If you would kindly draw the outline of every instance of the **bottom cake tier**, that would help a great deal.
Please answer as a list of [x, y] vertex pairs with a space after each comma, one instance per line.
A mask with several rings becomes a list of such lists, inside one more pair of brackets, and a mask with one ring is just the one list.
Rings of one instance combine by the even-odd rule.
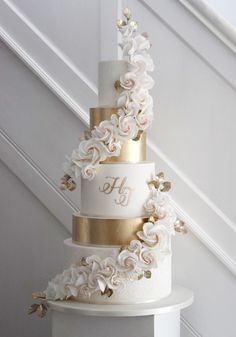
[[[143, 278], [139, 280], [127, 280], [124, 285], [114, 290], [112, 296], [109, 297], [98, 292], [93, 294], [89, 298], [80, 296], [78, 301], [83, 302], [101, 304], [125, 304], [144, 303], [156, 301], [167, 296], [171, 293], [171, 285], [172, 281], [171, 268], [171, 254], [159, 261], [157, 268], [151, 270], [152, 274], [150, 278]], [[73, 264], [77, 264], [80, 263], [81, 259], [85, 257], [95, 255], [103, 259], [109, 256], [115, 258], [119, 253], [121, 247], [113, 246], [96, 246], [80, 245], [72, 242], [72, 239], [67, 239], [64, 241], [65, 259], [65, 267], [67, 268]]]

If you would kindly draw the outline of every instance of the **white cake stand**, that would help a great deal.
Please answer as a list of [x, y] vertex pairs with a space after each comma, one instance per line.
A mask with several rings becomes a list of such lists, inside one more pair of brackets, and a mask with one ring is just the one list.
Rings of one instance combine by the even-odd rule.
[[81, 303], [70, 301], [50, 301], [49, 305], [52, 310], [52, 337], [180, 337], [180, 310], [190, 306], [193, 302], [193, 292], [185, 288], [178, 286], [174, 286], [171, 295], [159, 301], [145, 304], [121, 305], [111, 305], [107, 304], [101, 305]]

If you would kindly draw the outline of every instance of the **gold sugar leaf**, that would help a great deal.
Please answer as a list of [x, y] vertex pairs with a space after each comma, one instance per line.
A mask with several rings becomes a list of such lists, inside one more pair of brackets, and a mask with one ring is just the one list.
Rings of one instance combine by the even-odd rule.
[[143, 272], [145, 273], [143, 274], [145, 278], [150, 279], [152, 275], [151, 271], [149, 270]]
[[156, 178], [163, 179], [164, 179], [164, 172], [159, 172], [156, 176], [158, 177]]
[[161, 188], [161, 192], [166, 192], [170, 190], [171, 188], [171, 182], [165, 181], [164, 183], [163, 181]]
[[36, 314], [41, 318], [42, 318], [46, 315], [48, 308], [46, 304], [45, 303], [41, 303], [40, 305], [39, 303], [37, 310], [36, 309]]
[[123, 252], [122, 251], [127, 249], [129, 247], [127, 245], [123, 245], [123, 247], [122, 245], [119, 252]]
[[132, 140], [134, 141], [138, 141], [140, 138], [143, 132], [143, 131], [140, 130], [140, 132], [139, 130], [137, 136]]
[[86, 257], [81, 257], [80, 261], [80, 265], [83, 266], [87, 266], [88, 264], [86, 260]]
[[183, 221], [179, 219], [177, 219], [174, 226], [176, 232], [183, 234], [186, 234], [188, 232], [186, 227], [184, 221]]
[[35, 299], [45, 299], [46, 297], [46, 295], [42, 292], [33, 292], [32, 294], [32, 298]]
[[84, 139], [87, 140], [91, 138], [91, 131], [89, 130], [85, 130], [84, 133]]
[[116, 80], [114, 84], [115, 89], [118, 91], [120, 91], [122, 88], [120, 84], [120, 81], [118, 80]]
[[68, 179], [67, 185], [67, 189], [70, 191], [74, 191], [76, 188], [76, 184], [71, 178], [69, 181]]
[[113, 290], [107, 287], [106, 287], [104, 291], [102, 292], [101, 293], [102, 296], [107, 295], [105, 296], [111, 297], [113, 293]]
[[126, 22], [120, 19], [118, 20], [117, 21], [117, 27], [120, 28], [121, 28], [126, 25]]
[[160, 185], [160, 184], [159, 180], [153, 180], [148, 183], [149, 187], [155, 187], [153, 188], [158, 189]]
[[158, 217], [154, 215], [151, 215], [148, 220], [148, 222], [150, 222], [155, 223], [158, 219]]
[[138, 276], [138, 280], [141, 280], [142, 279], [144, 275], [143, 274], [139, 274]]
[[147, 39], [149, 38], [148, 33], [147, 32], [143, 32], [141, 35]]
[[69, 189], [67, 190], [72, 191], [76, 189], [76, 184], [71, 177], [67, 174], [66, 174], [62, 177], [61, 182], [60, 189], [63, 190], [63, 191]]
[[35, 313], [38, 307], [38, 304], [35, 303], [33, 304], [29, 307], [28, 312], [29, 315]]
[[41, 318], [42, 318], [46, 315], [48, 308], [47, 302], [46, 301], [44, 302], [40, 302], [42, 303], [36, 304], [36, 303], [31, 305], [28, 311], [28, 313], [29, 315], [35, 313]]

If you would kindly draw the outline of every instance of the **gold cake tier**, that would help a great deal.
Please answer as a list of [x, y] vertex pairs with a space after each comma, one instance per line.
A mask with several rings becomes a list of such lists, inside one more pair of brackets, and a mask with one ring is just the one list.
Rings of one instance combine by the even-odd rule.
[[81, 244], [103, 245], [114, 246], [121, 246], [128, 245], [130, 241], [137, 238], [136, 233], [140, 230], [142, 230], [143, 225], [147, 220], [147, 218], [138, 217], [140, 218], [119, 219], [112, 219], [96, 218], [88, 217], [77, 214], [73, 215], [73, 220], [72, 239], [74, 243]]
[[[146, 133], [141, 132], [138, 137], [134, 140], [129, 140], [125, 141], [122, 147], [121, 152], [119, 157], [111, 157], [106, 159], [103, 163], [122, 162], [137, 162], [146, 160]], [[117, 113], [118, 108], [114, 107], [98, 107], [90, 109], [90, 129], [92, 129], [100, 124], [104, 120], [110, 120], [112, 115]]]

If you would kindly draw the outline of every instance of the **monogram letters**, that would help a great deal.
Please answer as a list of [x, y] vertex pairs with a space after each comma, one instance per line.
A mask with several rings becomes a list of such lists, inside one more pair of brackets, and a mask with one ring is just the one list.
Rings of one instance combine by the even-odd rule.
[[127, 177], [122, 177], [124, 178], [118, 177], [114, 177], [109, 176], [105, 177], [107, 180], [103, 185], [102, 187], [99, 187], [99, 191], [106, 194], [110, 194], [117, 189], [118, 197], [114, 199], [115, 203], [124, 207], [128, 205], [129, 203], [132, 191], [132, 188], [131, 188], [126, 185]]

